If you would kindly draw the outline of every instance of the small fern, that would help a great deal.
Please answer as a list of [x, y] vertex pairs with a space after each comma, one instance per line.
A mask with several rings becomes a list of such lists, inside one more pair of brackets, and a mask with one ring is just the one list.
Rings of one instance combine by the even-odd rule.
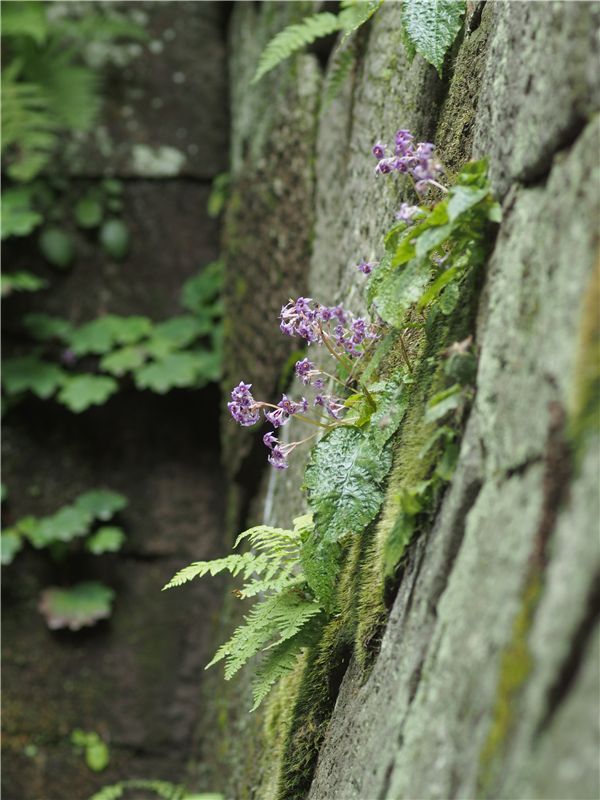
[[275, 36], [267, 45], [261, 54], [256, 72], [252, 80], [252, 84], [256, 83], [265, 75], [292, 55], [318, 39], [336, 32], [340, 30], [341, 26], [339, 17], [328, 12], [323, 12], [307, 17], [298, 23], [289, 26]]
[[196, 562], [178, 572], [164, 588], [178, 586], [196, 577], [228, 571], [233, 576], [242, 576], [245, 583], [236, 593], [240, 598], [260, 597], [227, 642], [219, 648], [207, 668], [225, 660], [225, 679], [229, 680], [253, 657], [261, 652], [266, 653], [256, 673], [253, 689], [253, 711], [259, 705], [279, 678], [292, 669], [302, 649], [313, 643], [319, 635], [326, 617], [322, 603], [310, 588], [301, 568], [302, 548], [314, 530], [311, 515], [295, 518], [293, 529], [289, 530], [261, 525], [251, 528], [238, 536], [235, 547], [245, 542], [251, 547], [251, 551], [208, 562]]
[[340, 31], [345, 32], [340, 45], [369, 19], [382, 4], [384, 0], [370, 0], [366, 3], [355, 0], [345, 0], [342, 4], [342, 9], [338, 15], [327, 12], [321, 12], [305, 18], [301, 22], [290, 25], [280, 32], [267, 44], [260, 57], [256, 72], [251, 82], [255, 84], [269, 72], [291, 56], [318, 39]]
[[325, 108], [333, 101], [338, 94], [347, 78], [353, 69], [356, 61], [356, 55], [354, 47], [348, 46], [336, 55], [332, 68], [327, 78], [327, 82], [325, 90], [323, 103]]

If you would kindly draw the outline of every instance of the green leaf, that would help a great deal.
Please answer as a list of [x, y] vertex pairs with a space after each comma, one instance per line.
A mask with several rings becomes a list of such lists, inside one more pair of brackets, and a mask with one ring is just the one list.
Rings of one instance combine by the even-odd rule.
[[452, 234], [454, 226], [450, 223], [444, 225], [433, 227], [429, 227], [421, 233], [416, 242], [416, 255], [417, 259], [421, 259], [427, 256], [447, 240]]
[[42, 399], [47, 399], [68, 379], [68, 374], [56, 365], [42, 361], [32, 356], [26, 356], [4, 360], [2, 364], [2, 384], [7, 394], [12, 395], [28, 390]]
[[464, 0], [403, 0], [402, 7], [402, 24], [408, 40], [413, 44], [416, 51], [435, 67], [440, 77], [445, 56], [452, 45], [461, 27], [466, 5]]
[[475, 186], [464, 186], [458, 185], [451, 188], [447, 202], [448, 217], [452, 221], [456, 220], [488, 196], [490, 190], [486, 187], [480, 189]]
[[188, 279], [183, 285], [181, 292], [181, 305], [186, 309], [194, 313], [201, 313], [205, 311], [207, 306], [211, 306], [219, 297], [222, 289], [224, 274], [224, 262], [216, 261], [205, 266], [200, 273]]
[[87, 511], [74, 505], [68, 505], [63, 507], [53, 515], [45, 517], [37, 521], [37, 525], [26, 534], [32, 545], [37, 549], [44, 548], [56, 542], [67, 542], [87, 534], [93, 520], [93, 515]]
[[85, 375], [68, 378], [58, 396], [58, 401], [75, 413], [83, 411], [90, 406], [103, 404], [108, 398], [118, 390], [118, 383], [113, 379], [105, 376]]
[[460, 297], [460, 288], [458, 282], [453, 282], [448, 284], [442, 293], [439, 302], [439, 306], [440, 310], [444, 315], [448, 316], [452, 314], [458, 304]]
[[402, 327], [407, 309], [421, 297], [427, 284], [430, 280], [431, 266], [429, 260], [415, 258], [400, 269], [396, 269], [390, 264], [385, 268], [383, 262], [375, 273], [376, 281], [373, 285], [373, 304], [377, 312], [384, 321], [396, 327]]
[[47, 36], [47, 26], [45, 9], [43, 3], [30, 1], [17, 3], [8, 2], [2, 3], [1, 14], [1, 37], [28, 36], [39, 45], [43, 45]]
[[23, 548], [23, 540], [21, 537], [15, 530], [8, 529], [0, 532], [0, 562], [3, 567], [13, 562], [15, 556]]
[[289, 57], [317, 39], [335, 32], [341, 29], [342, 23], [337, 16], [328, 12], [324, 12], [307, 17], [300, 22], [289, 26], [275, 36], [264, 49], [260, 57], [256, 71], [251, 83], [255, 84], [265, 75]]
[[186, 347], [198, 338], [207, 333], [206, 324], [195, 316], [189, 314], [173, 317], [154, 326], [151, 340], [145, 344], [150, 353], [158, 357], [165, 355], [172, 350]]
[[450, 411], [454, 411], [462, 405], [463, 401], [463, 393], [462, 388], [458, 383], [451, 387], [435, 395], [429, 402], [425, 415], [425, 422], [433, 422], [446, 416]]
[[459, 269], [456, 267], [450, 267], [443, 272], [423, 293], [418, 303], [418, 309], [421, 309], [433, 302], [439, 295], [446, 285], [452, 281], [459, 273]]
[[486, 185], [488, 164], [486, 158], [475, 161], [470, 161], [462, 167], [457, 177], [457, 184], [464, 186], [477, 186], [483, 189]]
[[73, 331], [73, 326], [65, 319], [53, 316], [43, 313], [29, 313], [23, 319], [24, 325], [28, 331], [34, 338], [44, 341], [54, 339], [68, 341]]
[[39, 239], [39, 247], [41, 252], [44, 257], [51, 265], [61, 269], [65, 269], [71, 266], [74, 259], [75, 253], [72, 240], [66, 232], [57, 227], [44, 228]]
[[121, 260], [125, 258], [129, 250], [130, 244], [130, 237], [128, 229], [124, 222], [119, 219], [115, 218], [106, 221], [103, 225], [100, 231], [100, 243], [107, 254], [111, 257], [117, 260]]
[[372, 415], [369, 430], [369, 437], [376, 448], [381, 450], [398, 428], [405, 414], [408, 404], [408, 395], [402, 376], [391, 378], [382, 384], [381, 388], [369, 387], [370, 392], [376, 395], [377, 409]]
[[108, 764], [110, 759], [109, 750], [107, 745], [96, 732], [85, 732], [80, 729], [75, 729], [71, 735], [71, 741], [74, 746], [84, 748], [86, 765], [93, 771], [98, 772], [104, 770]]
[[74, 216], [79, 226], [86, 229], [97, 227], [102, 220], [103, 214], [103, 209], [101, 204], [94, 196], [86, 196], [77, 202], [74, 209]]
[[416, 517], [401, 511], [395, 522], [389, 537], [385, 545], [384, 558], [384, 568], [386, 577], [392, 576], [394, 572], [395, 568], [411, 540], [416, 528]]
[[347, 535], [360, 533], [375, 517], [382, 503], [384, 483], [391, 465], [391, 453], [389, 449], [379, 450], [360, 429], [342, 426], [325, 435], [313, 448], [305, 474], [305, 485], [307, 490], [309, 505], [313, 513], [316, 531], [326, 541], [337, 542]]
[[460, 450], [459, 444], [455, 442], [450, 442], [447, 446], [440, 461], [439, 462], [436, 467], [436, 474], [445, 481], [449, 481], [452, 477], [457, 463]]
[[115, 552], [119, 551], [126, 537], [122, 529], [111, 526], [106, 526], [98, 529], [86, 542], [86, 549], [92, 553], [98, 555], [109, 552]]
[[48, 285], [47, 281], [31, 273], [24, 271], [7, 274], [5, 273], [0, 276], [0, 292], [3, 298], [15, 292], [19, 292], [26, 291], [26, 292], [37, 291], [44, 288]]
[[75, 631], [87, 626], [92, 626], [98, 621], [110, 616], [115, 592], [112, 589], [100, 583], [93, 581], [79, 583], [68, 589], [63, 589], [55, 587], [47, 589], [41, 595], [39, 609], [45, 618], [50, 629], [66, 628]]
[[85, 355], [90, 353], [99, 354], [107, 353], [116, 344], [132, 344], [142, 339], [152, 332], [152, 324], [149, 318], [140, 316], [123, 317], [107, 314], [81, 326], [70, 335], [69, 342], [74, 352], [78, 355]]
[[108, 490], [91, 490], [79, 496], [75, 501], [74, 506], [90, 515], [94, 518], [106, 521], [110, 519], [113, 515], [127, 506], [127, 500], [125, 496], [114, 491]]
[[127, 372], [135, 370], [142, 366], [146, 359], [146, 350], [142, 347], [128, 346], [112, 352], [106, 355], [101, 359], [100, 364], [101, 369], [115, 376], [120, 377]]
[[224, 208], [228, 198], [231, 179], [229, 173], [221, 173], [216, 175], [212, 182], [211, 189], [207, 204], [207, 211], [210, 218], [215, 219], [220, 215]]
[[196, 383], [199, 371], [199, 362], [197, 356], [192, 353], [183, 352], [169, 354], [159, 361], [153, 362], [142, 367], [135, 372], [135, 382], [138, 389], [149, 389], [162, 395], [174, 387], [185, 387], [192, 386]]
[[328, 613], [334, 609], [336, 593], [336, 586], [340, 570], [341, 545], [337, 542], [332, 542], [324, 538], [314, 530], [303, 544], [301, 550], [301, 560], [302, 570], [309, 586], [317, 599]]
[[1, 237], [3, 241], [12, 236], [28, 236], [43, 220], [43, 216], [31, 208], [31, 188], [19, 187], [3, 191], [1, 197], [1, 224], [2, 230]]

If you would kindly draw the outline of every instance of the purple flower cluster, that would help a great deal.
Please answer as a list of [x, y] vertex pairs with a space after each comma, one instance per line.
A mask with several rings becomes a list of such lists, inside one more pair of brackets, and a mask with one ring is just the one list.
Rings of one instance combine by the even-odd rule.
[[[290, 336], [298, 336], [305, 339], [310, 344], [336, 344], [346, 355], [354, 357], [359, 356], [363, 353], [358, 348], [368, 341], [376, 340], [379, 336], [377, 327], [362, 318], [358, 318], [344, 309], [342, 305], [326, 306], [313, 302], [311, 298], [300, 297], [295, 301], [291, 301], [282, 308], [280, 330]], [[301, 372], [298, 376], [303, 379]]]
[[362, 273], [368, 276], [373, 270], [377, 263], [371, 263], [363, 260], [358, 264], [356, 268]]
[[395, 216], [397, 220], [410, 224], [413, 222], [416, 215], [422, 213], [419, 206], [412, 206], [405, 202], [404, 201], [401, 205], [400, 209]]
[[413, 141], [414, 137], [408, 130], [401, 129], [396, 132], [394, 152], [392, 156], [386, 157], [386, 146], [379, 141], [372, 147], [372, 152], [378, 162], [375, 170], [376, 174], [388, 174], [394, 171], [410, 175], [415, 182], [415, 189], [420, 194], [424, 192], [429, 185], [441, 186], [437, 180], [443, 170], [435, 155], [435, 147], [432, 143], [421, 142], [414, 145]]
[[231, 400], [227, 406], [234, 420], [243, 426], [250, 426], [256, 424], [260, 418], [260, 410], [261, 404], [256, 402], [250, 391], [252, 384], [241, 383], [231, 391]]

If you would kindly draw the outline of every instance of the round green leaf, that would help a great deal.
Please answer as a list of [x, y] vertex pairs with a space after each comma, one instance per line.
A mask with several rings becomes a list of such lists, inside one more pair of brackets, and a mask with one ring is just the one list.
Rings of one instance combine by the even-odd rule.
[[74, 209], [75, 218], [78, 224], [83, 228], [93, 228], [98, 226], [102, 220], [103, 214], [103, 210], [101, 204], [94, 197], [83, 197], [76, 205]]
[[69, 268], [74, 260], [74, 248], [73, 243], [68, 234], [58, 227], [50, 227], [43, 230], [39, 239], [39, 245], [40, 251], [46, 260], [53, 266], [63, 269]]
[[104, 223], [100, 231], [100, 242], [103, 248], [108, 255], [117, 260], [123, 259], [127, 254], [130, 244], [130, 238], [128, 230], [125, 224], [119, 219], [110, 219]]

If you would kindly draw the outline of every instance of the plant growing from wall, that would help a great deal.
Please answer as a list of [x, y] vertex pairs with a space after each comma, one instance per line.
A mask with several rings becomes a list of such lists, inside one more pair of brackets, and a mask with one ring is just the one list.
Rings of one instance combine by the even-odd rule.
[[[254, 709], [274, 683], [295, 666], [299, 653], [312, 645], [341, 610], [340, 573], [349, 551], [379, 515], [393, 458], [392, 437], [403, 421], [415, 382], [413, 361], [415, 345], [454, 311], [473, 275], [485, 262], [491, 225], [500, 220], [500, 208], [489, 192], [485, 161], [468, 163], [448, 186], [432, 143], [415, 143], [409, 130], [398, 130], [392, 153], [380, 141], [373, 146], [377, 176], [400, 175], [417, 194], [414, 206], [403, 202], [385, 239], [381, 262], [359, 262], [357, 269], [368, 278], [367, 297], [372, 319], [357, 317], [340, 304], [329, 306], [301, 296], [281, 309], [280, 326], [282, 333], [304, 339], [310, 349], [320, 348], [334, 363], [329, 370], [321, 366], [323, 359], [298, 359], [294, 373], [313, 398], [284, 396], [275, 404], [254, 398], [251, 384], [242, 382], [233, 389], [228, 407], [233, 419], [243, 426], [257, 426], [264, 420], [274, 428], [262, 434], [271, 466], [287, 470], [289, 457], [298, 446], [320, 435], [310, 454], [303, 479], [310, 515], [296, 520], [292, 531], [259, 526], [240, 535], [235, 546], [246, 541], [250, 550], [211, 562], [196, 562], [178, 573], [164, 588], [177, 586], [196, 577], [227, 571], [246, 580], [238, 596], [247, 599], [265, 593], [210, 664], [226, 659], [225, 678], [230, 679], [251, 657], [263, 650], [263, 658], [255, 672]], [[457, 457], [460, 425], [472, 397], [476, 360], [470, 337], [435, 354], [439, 377], [423, 413], [433, 430], [418, 456], [427, 465], [424, 479], [401, 489], [398, 516], [385, 544], [381, 569], [390, 579], [411, 538], [439, 500], [443, 486], [450, 480]], [[293, 418], [312, 427], [313, 433], [295, 442], [276, 435]], [[378, 375], [378, 365], [395, 341], [403, 358], [392, 371]]]
[[119, 389], [119, 382], [130, 376], [137, 389], [145, 389], [162, 394], [176, 387], [198, 387], [219, 378], [221, 357], [221, 310], [220, 291], [223, 271], [221, 262], [214, 262], [184, 283], [181, 292], [181, 304], [188, 313], [155, 324], [145, 316], [120, 316], [108, 314], [77, 327], [62, 318], [40, 313], [25, 314], [23, 325], [36, 344], [26, 355], [3, 359], [2, 383], [4, 394], [13, 402], [27, 391], [42, 399], [54, 398], [76, 414], [93, 405], [102, 404]]
[[[307, 17], [300, 22], [289, 26], [279, 33], [267, 44], [260, 57], [252, 83], [256, 83], [269, 72], [293, 55], [320, 38], [336, 33], [343, 34], [339, 46], [343, 47], [351, 36], [370, 19], [383, 4], [384, 0], [371, 0], [364, 2], [357, 0], [342, 0], [340, 13], [321, 12]], [[441, 76], [444, 59], [459, 32], [466, 7], [466, 0], [403, 0], [401, 5], [403, 41], [410, 62], [417, 52], [436, 69]], [[335, 64], [335, 73], [330, 81], [329, 100], [341, 84], [353, 63], [353, 52], [346, 49]]]
[[[78, 552], [84, 551], [96, 556], [119, 551], [126, 538], [123, 530], [117, 525], [107, 523], [128, 504], [124, 496], [114, 491], [95, 489], [81, 494], [71, 503], [62, 507], [52, 515], [40, 518], [30, 515], [22, 518], [3, 530], [0, 536], [1, 564], [6, 566], [12, 563], [19, 552], [28, 544], [38, 550], [48, 550], [55, 560], [61, 561]], [[114, 593], [112, 589], [96, 581], [86, 581], [67, 588], [51, 587], [43, 591], [40, 600], [39, 608], [51, 629], [66, 628], [74, 630], [89, 626], [110, 615]]]

